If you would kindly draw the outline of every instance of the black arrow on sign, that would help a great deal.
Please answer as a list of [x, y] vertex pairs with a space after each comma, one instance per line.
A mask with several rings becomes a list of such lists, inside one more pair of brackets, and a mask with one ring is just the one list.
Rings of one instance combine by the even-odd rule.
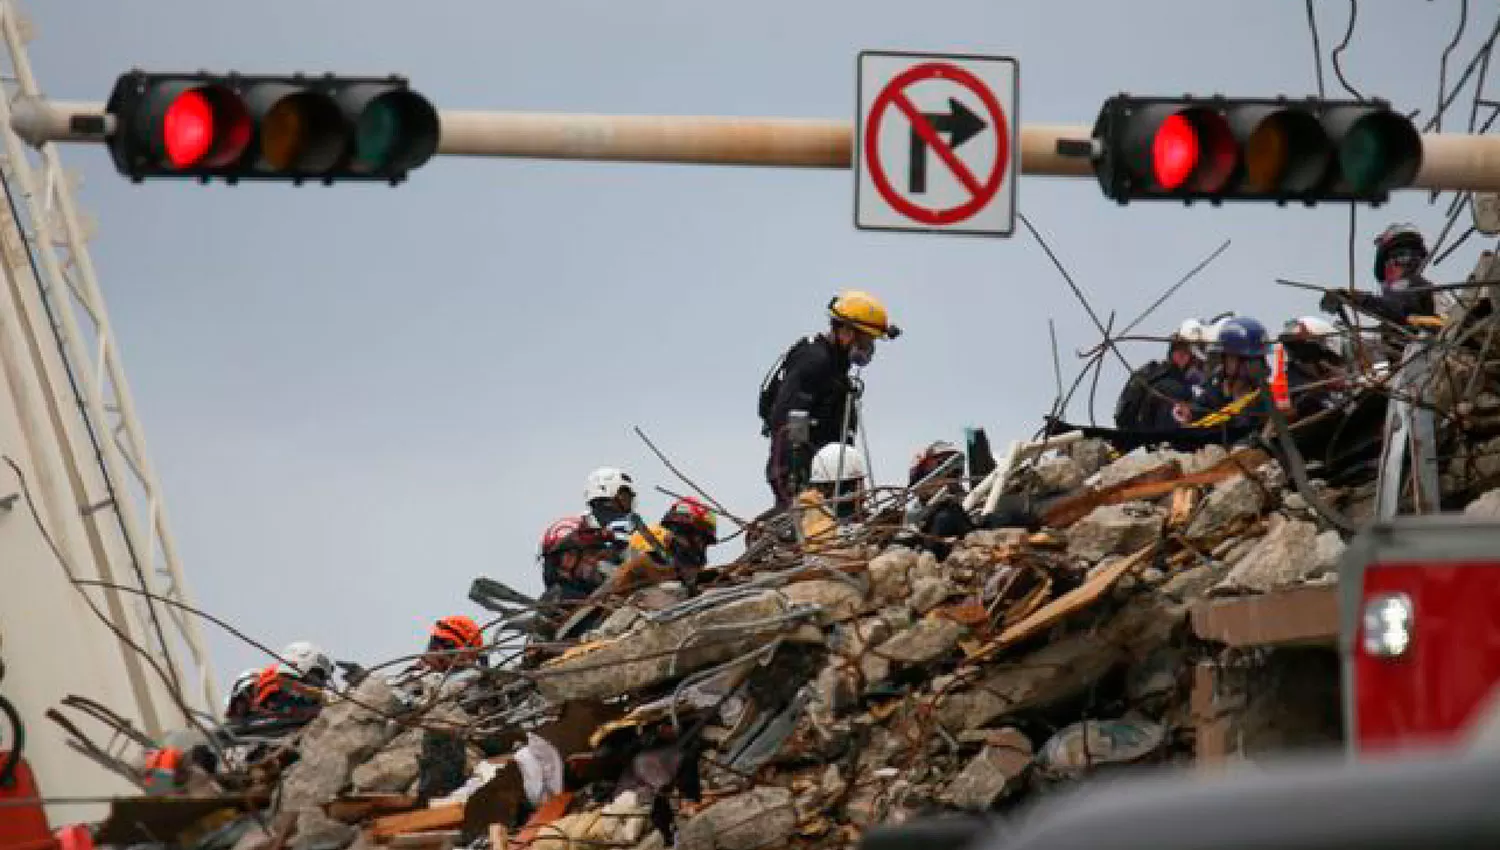
[[[937, 133], [950, 135], [950, 149], [956, 149], [988, 127], [987, 123], [956, 98], [948, 98], [950, 112], [934, 114], [923, 113], [922, 117], [928, 121]], [[910, 139], [909, 174], [908, 188], [911, 194], [924, 194], [926, 189], [927, 143], [913, 126]]]

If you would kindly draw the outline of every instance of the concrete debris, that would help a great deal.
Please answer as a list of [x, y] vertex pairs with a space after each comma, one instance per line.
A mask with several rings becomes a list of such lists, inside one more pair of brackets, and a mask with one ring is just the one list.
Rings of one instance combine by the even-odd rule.
[[[1312, 506], [1324, 501], [1353, 516], [1368, 510], [1373, 489], [1359, 482], [1325, 486], [1309, 458], [1316, 499], [1295, 490], [1266, 452], [1136, 450], [1119, 458], [1100, 440], [1080, 440], [1021, 468], [1001, 495], [1026, 507], [971, 520], [1027, 526], [972, 530], [940, 558], [889, 509], [815, 550], [781, 539], [768, 550], [703, 570], [696, 586], [665, 582], [590, 601], [595, 614], [563, 639], [530, 638], [526, 658], [410, 690], [371, 674], [348, 700], [333, 698], [289, 746], [295, 754], [269, 783], [294, 821], [285, 833], [253, 831], [261, 844], [280, 842], [295, 850], [413, 845], [556, 850], [609, 846], [653, 850], [846, 850], [870, 827], [940, 810], [998, 812], [1113, 765], [1205, 759], [1306, 741], [1323, 743], [1338, 706], [1337, 676], [1301, 654], [1329, 616], [1345, 539]], [[1500, 489], [1472, 488], [1451, 500], [1474, 516], [1500, 518]], [[1261, 681], [1274, 683], [1275, 699], [1261, 694]]]
[[1220, 538], [1234, 530], [1239, 523], [1257, 517], [1264, 505], [1264, 491], [1261, 484], [1241, 474], [1218, 483], [1201, 505], [1183, 533], [1189, 541], [1201, 544]]
[[1041, 493], [1046, 494], [1060, 493], [1074, 490], [1082, 485], [1086, 477], [1082, 467], [1072, 458], [1064, 456], [1055, 456], [1042, 459], [1032, 468], [1032, 472], [1039, 486]]
[[1487, 492], [1472, 502], [1464, 509], [1464, 513], [1470, 516], [1491, 519], [1500, 519], [1500, 489], [1495, 489]]
[[1161, 534], [1165, 517], [1163, 512], [1151, 503], [1133, 502], [1128, 504], [1104, 506], [1094, 510], [1072, 527], [1068, 534], [1068, 552], [1075, 557], [1090, 561], [1098, 561], [1109, 555], [1123, 555], [1137, 550], [1158, 538]]
[[1273, 514], [1266, 534], [1229, 573], [1215, 592], [1238, 592], [1243, 591], [1266, 592], [1304, 580], [1322, 572], [1325, 567], [1322, 557], [1329, 547], [1320, 553], [1317, 526], [1307, 521], [1288, 519], [1279, 514]]
[[1014, 791], [1034, 758], [1031, 740], [1018, 730], [1006, 728], [987, 736], [985, 746], [965, 766], [944, 791], [942, 797], [947, 803], [961, 809], [972, 810], [985, 810], [1008, 791]]
[[952, 651], [967, 630], [964, 626], [945, 618], [925, 618], [878, 646], [875, 651], [876, 655], [904, 665], [919, 665], [929, 663]]
[[683, 827], [677, 845], [677, 850], [755, 850], [759, 848], [780, 846], [797, 828], [797, 815], [790, 790], [777, 787], [759, 787], [748, 792], [724, 799], [709, 806], [689, 819]]

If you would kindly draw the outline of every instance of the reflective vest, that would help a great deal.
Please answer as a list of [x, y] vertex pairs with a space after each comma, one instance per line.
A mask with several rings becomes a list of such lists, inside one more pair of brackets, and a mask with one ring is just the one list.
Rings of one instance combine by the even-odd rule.
[[176, 789], [176, 777], [182, 761], [182, 751], [172, 747], [167, 747], [150, 752], [145, 762], [143, 784], [148, 794], [153, 796], [171, 793]]

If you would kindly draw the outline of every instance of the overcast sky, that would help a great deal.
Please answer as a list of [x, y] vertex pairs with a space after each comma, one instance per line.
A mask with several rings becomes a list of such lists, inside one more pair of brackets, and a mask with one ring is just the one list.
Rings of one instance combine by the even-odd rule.
[[[1055, 319], [1069, 377], [1097, 334], [1034, 240], [858, 232], [853, 226], [851, 172], [459, 159], [435, 159], [399, 188], [133, 184], [115, 175], [102, 149], [65, 147], [64, 160], [85, 175], [80, 201], [101, 223], [91, 247], [196, 601], [272, 645], [312, 638], [340, 657], [369, 662], [419, 649], [432, 618], [477, 611], [465, 598], [470, 578], [484, 574], [539, 592], [536, 541], [550, 519], [580, 509], [584, 476], [598, 464], [621, 464], [647, 485], [643, 513], [653, 520], [670, 501], [649, 487], [682, 488], [630, 432], [639, 424], [694, 478], [739, 514], [754, 515], [769, 503], [753, 399], [766, 366], [795, 336], [821, 328], [825, 302], [839, 287], [864, 287], [886, 300], [906, 336], [882, 347], [868, 372], [867, 417], [878, 479], [895, 482], [918, 446], [982, 424], [998, 448], [1032, 433], [1054, 397], [1046, 319]], [[31, 2], [33, 64], [49, 96], [100, 101], [125, 69], [405, 73], [442, 108], [853, 118], [857, 51], [876, 48], [1007, 55], [1019, 59], [1025, 122], [1088, 124], [1111, 93], [1305, 94], [1317, 91], [1304, 5], [1296, 2], [787, 2], [728, 3], [675, 0], [521, 3], [266, 0], [236, 14], [191, 0]], [[1091, 180], [1022, 179], [1017, 203], [1048, 237], [1101, 314], [1130, 318], [1227, 237], [1233, 247], [1143, 327], [1161, 333], [1183, 318], [1234, 309], [1274, 326], [1316, 305], [1273, 277], [1342, 284], [1348, 279], [1346, 208], [1115, 206]], [[1432, 114], [1440, 55], [1457, 22], [1458, 1], [1365, 0], [1343, 66], [1356, 89]], [[1447, 205], [1407, 192], [1388, 208], [1359, 210], [1354, 271], [1368, 287], [1372, 236], [1392, 219], [1437, 229]], [[220, 682], [262, 657], [210, 628]], [[1493, 24], [1493, 10], [1477, 9], [1450, 67], [1452, 81]], [[1343, 37], [1348, 6], [1324, 1], [1318, 15], [1325, 56]], [[1472, 268], [1476, 239], [1434, 275], [1456, 280]], [[1113, 370], [1099, 389], [1098, 415], [1107, 419], [1122, 372]], [[1449, 128], [1468, 122], [1468, 97], [1447, 118]]]

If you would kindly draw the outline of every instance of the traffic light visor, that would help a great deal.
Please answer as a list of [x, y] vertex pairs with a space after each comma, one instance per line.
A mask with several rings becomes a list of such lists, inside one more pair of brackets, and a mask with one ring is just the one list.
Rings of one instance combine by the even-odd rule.
[[435, 109], [422, 97], [406, 89], [389, 90], [369, 100], [355, 119], [355, 137], [351, 168], [360, 173], [383, 173], [404, 171], [421, 165], [435, 153], [438, 139], [438, 119]]
[[1355, 192], [1383, 191], [1407, 185], [1415, 176], [1421, 161], [1421, 139], [1409, 120], [1398, 114], [1383, 110], [1372, 111], [1352, 123], [1339, 149], [1339, 161], [1342, 174]]
[[1194, 107], [1174, 112], [1164, 117], [1154, 132], [1151, 147], [1152, 173], [1158, 185], [1169, 191], [1184, 190], [1198, 192], [1218, 191], [1232, 176], [1236, 160], [1235, 143], [1227, 125], [1221, 116], [1209, 109]]
[[215, 84], [188, 88], [174, 95], [161, 114], [160, 140], [166, 161], [173, 168], [217, 167], [232, 161], [244, 152], [251, 136], [251, 122], [244, 103], [230, 90]]

